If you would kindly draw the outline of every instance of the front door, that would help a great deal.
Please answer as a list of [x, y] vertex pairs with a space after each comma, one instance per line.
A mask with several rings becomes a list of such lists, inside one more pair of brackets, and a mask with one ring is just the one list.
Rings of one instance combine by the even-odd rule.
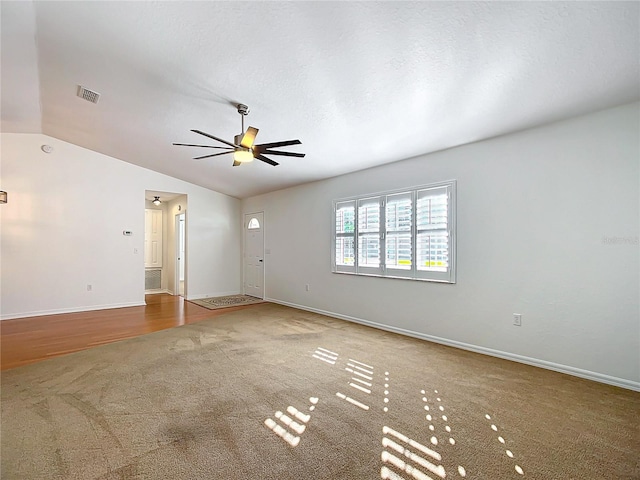
[[244, 235], [245, 239], [244, 244], [244, 293], [253, 296], [260, 298], [264, 298], [264, 238], [263, 212], [251, 214], [245, 214], [244, 219]]

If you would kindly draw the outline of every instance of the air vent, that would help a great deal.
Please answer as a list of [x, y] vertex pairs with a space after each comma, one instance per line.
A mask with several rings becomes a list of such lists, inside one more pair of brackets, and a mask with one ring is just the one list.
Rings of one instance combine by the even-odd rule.
[[145, 290], [156, 290], [161, 288], [161, 270], [159, 269], [149, 270], [151, 269], [145, 269]]
[[94, 91], [88, 89], [80, 85], [78, 87], [78, 91], [77, 96], [95, 104], [97, 104], [99, 100], [100, 96], [100, 94]]

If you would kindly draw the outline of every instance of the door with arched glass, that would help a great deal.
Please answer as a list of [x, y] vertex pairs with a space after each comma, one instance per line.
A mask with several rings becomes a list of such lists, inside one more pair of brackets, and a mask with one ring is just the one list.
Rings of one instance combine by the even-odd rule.
[[244, 219], [244, 276], [243, 281], [245, 294], [260, 298], [264, 298], [264, 219], [263, 211], [258, 213], [245, 214]]

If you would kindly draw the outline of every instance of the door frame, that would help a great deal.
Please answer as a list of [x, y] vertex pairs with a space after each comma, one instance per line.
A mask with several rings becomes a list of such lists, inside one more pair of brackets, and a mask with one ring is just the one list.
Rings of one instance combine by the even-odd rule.
[[[174, 215], [174, 241], [175, 245], [174, 258], [175, 263], [174, 294], [186, 298], [187, 292], [187, 265], [186, 258], [187, 254], [186, 241], [186, 236], [187, 232], [186, 223], [187, 221], [186, 212], [179, 212]], [[180, 290], [180, 263], [177, 258], [181, 255], [180, 248], [180, 217], [184, 217], [184, 234], [183, 257], [181, 261], [184, 266], [184, 289], [181, 295]]]
[[259, 212], [246, 213], [243, 215], [242, 222], [242, 240], [243, 244], [242, 267], [242, 293], [246, 294], [245, 288], [246, 284], [245, 273], [246, 275], [246, 248], [247, 228], [249, 220], [257, 215], [262, 215], [262, 222], [261, 226], [262, 234], [262, 251], [261, 258], [263, 259], [262, 274], [262, 294], [261, 298], [264, 299], [266, 290], [265, 280], [266, 282], [266, 271], [264, 259], [265, 259], [265, 226], [266, 224], [264, 211], [257, 211]]

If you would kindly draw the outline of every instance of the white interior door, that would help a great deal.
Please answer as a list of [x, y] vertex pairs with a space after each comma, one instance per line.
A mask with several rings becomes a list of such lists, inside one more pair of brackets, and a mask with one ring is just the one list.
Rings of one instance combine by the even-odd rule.
[[145, 268], [157, 268], [162, 267], [162, 256], [163, 252], [162, 235], [163, 234], [162, 219], [163, 214], [162, 210], [149, 209], [145, 209], [145, 233], [144, 246]]
[[264, 299], [264, 216], [262, 212], [251, 214], [245, 214], [244, 221], [244, 293], [253, 296]]

